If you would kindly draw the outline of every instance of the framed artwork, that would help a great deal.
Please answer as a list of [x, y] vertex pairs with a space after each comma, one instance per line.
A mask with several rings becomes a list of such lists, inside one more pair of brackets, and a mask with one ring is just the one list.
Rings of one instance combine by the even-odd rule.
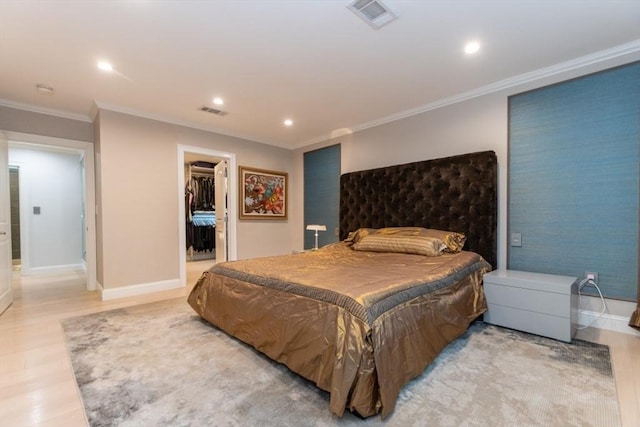
[[239, 166], [239, 172], [240, 204], [239, 215], [240, 219], [287, 219], [287, 194], [288, 174], [286, 173]]

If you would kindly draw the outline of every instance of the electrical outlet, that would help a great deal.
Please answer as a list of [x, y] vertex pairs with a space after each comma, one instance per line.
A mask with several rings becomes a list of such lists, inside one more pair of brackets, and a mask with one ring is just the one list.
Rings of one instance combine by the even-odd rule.
[[596, 284], [598, 284], [598, 274], [597, 272], [593, 272], [585, 271], [585, 278], [592, 281]]

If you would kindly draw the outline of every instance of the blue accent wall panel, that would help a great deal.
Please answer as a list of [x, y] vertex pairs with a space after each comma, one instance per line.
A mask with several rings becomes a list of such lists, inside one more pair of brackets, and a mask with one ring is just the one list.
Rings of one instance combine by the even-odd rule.
[[599, 283], [605, 297], [633, 300], [637, 298], [638, 269], [640, 168], [640, 62], [631, 64], [511, 97], [509, 101], [509, 156], [508, 221], [509, 233], [522, 233], [522, 247], [509, 247], [508, 265], [509, 269], [568, 275], [582, 277], [586, 271], [599, 272]]
[[[341, 149], [339, 144], [309, 152], [304, 153], [304, 226], [311, 224], [321, 224], [326, 225], [327, 231], [319, 233], [318, 243], [319, 247], [338, 241], [335, 231], [339, 226], [339, 199], [341, 164]], [[312, 249], [316, 240], [314, 232], [305, 230], [304, 249]]]

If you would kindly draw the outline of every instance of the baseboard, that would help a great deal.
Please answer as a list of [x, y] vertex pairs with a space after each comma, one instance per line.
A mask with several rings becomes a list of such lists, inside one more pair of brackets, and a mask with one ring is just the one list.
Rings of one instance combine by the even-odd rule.
[[581, 326], [585, 326], [589, 325], [595, 328], [608, 330], [633, 335], [640, 337], [640, 332], [628, 325], [629, 321], [629, 317], [609, 314], [605, 313], [601, 315], [599, 312], [581, 310], [579, 311], [578, 324]]
[[81, 264], [71, 264], [67, 265], [63, 265], [40, 267], [29, 268], [25, 269], [22, 265], [21, 275], [26, 276], [44, 275], [65, 273], [69, 272], [86, 271], [85, 265]]
[[182, 286], [179, 279], [172, 279], [163, 281], [153, 282], [119, 287], [115, 288], [105, 288], [99, 283], [97, 284], [100, 292], [102, 300], [108, 300], [128, 297], [153, 293], [168, 290], [182, 288]]

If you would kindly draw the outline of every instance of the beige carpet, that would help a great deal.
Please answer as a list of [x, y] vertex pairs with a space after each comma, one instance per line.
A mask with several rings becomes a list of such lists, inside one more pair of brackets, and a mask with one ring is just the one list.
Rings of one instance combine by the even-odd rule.
[[182, 298], [73, 318], [63, 322], [72, 363], [90, 426], [458, 426], [619, 426], [620, 417], [607, 347], [579, 341], [569, 344], [475, 322], [466, 334], [451, 344], [427, 370], [403, 389], [393, 414], [384, 422], [377, 416], [362, 420], [349, 413], [339, 420], [329, 412], [327, 394], [285, 368], [201, 320]]

